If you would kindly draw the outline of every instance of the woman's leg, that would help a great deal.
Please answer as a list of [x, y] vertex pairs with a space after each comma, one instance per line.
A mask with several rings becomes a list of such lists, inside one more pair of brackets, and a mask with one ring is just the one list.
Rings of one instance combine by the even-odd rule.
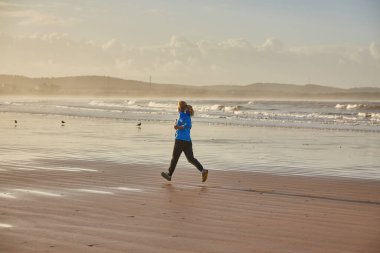
[[175, 140], [175, 144], [174, 147], [171, 161], [169, 169], [169, 175], [172, 176], [176, 167], [178, 160], [183, 150], [183, 141], [179, 140]]
[[192, 146], [192, 142], [186, 141], [183, 150], [188, 161], [189, 162], [192, 164], [201, 172], [203, 171], [203, 167], [200, 163], [196, 158], [194, 158]]

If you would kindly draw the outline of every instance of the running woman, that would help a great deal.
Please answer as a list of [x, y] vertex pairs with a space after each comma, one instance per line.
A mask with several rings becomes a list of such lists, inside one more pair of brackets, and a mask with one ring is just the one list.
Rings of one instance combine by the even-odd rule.
[[192, 143], [190, 135], [190, 131], [192, 126], [191, 118], [194, 114], [193, 108], [184, 101], [178, 101], [178, 108], [179, 116], [174, 127], [176, 131], [175, 136], [175, 142], [171, 161], [170, 166], [167, 172], [162, 172], [161, 175], [170, 182], [180, 156], [184, 152], [186, 157], [188, 161], [196, 167], [202, 174], [202, 182], [206, 182], [208, 175], [208, 170], [204, 169], [200, 162], [195, 158], [193, 154]]

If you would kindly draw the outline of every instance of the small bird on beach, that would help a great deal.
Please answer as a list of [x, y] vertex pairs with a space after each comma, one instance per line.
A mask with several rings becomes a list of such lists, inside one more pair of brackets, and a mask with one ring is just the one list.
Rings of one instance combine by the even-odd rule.
[[61, 126], [65, 126], [65, 124], [66, 122], [62, 120], [61, 122]]
[[14, 120], [14, 123], [17, 124], [19, 122], [16, 120]]
[[140, 122], [135, 126], [141, 127], [141, 122]]

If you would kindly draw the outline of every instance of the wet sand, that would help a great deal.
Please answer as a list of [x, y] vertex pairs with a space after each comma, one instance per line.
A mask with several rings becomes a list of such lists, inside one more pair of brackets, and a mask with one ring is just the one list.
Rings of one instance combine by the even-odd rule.
[[229, 252], [307, 252], [378, 253], [380, 248], [380, 181], [375, 181], [289, 176], [278, 176], [248, 172], [210, 171], [209, 180], [202, 184], [200, 176], [195, 169], [178, 167], [171, 183], [159, 176], [164, 167], [149, 168], [139, 165], [83, 160], [40, 159], [40, 167], [15, 165], [11, 168], [2, 165], [0, 172], [0, 252]]

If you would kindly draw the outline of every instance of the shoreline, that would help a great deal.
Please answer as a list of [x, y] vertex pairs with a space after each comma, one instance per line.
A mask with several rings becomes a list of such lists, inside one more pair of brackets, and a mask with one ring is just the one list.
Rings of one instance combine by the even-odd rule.
[[[225, 127], [259, 128], [281, 129], [290, 130], [304, 130], [327, 131], [339, 131], [348, 132], [369, 133], [380, 134], [380, 129], [372, 129], [368, 127], [360, 129], [355, 128], [357, 125], [343, 125], [345, 126], [328, 125], [320, 123], [313, 126], [309, 125], [305, 123], [300, 124], [300, 123], [289, 122], [282, 125], [278, 125], [278, 122], [272, 121], [267, 122], [261, 121], [256, 121], [255, 124], [243, 123], [224, 123], [222, 118], [220, 122], [216, 121], [212, 122], [202, 120], [201, 116], [196, 123], [202, 125], [211, 125]], [[149, 123], [155, 122], [162, 123], [168, 123], [173, 122], [173, 119], [152, 119], [152, 120], [141, 117], [136, 116], [133, 118], [125, 118], [122, 114], [120, 117], [110, 116], [109, 117], [103, 116], [97, 116], [79, 115], [67, 113], [59, 113], [43, 112], [21, 111], [0, 111], [0, 113], [5, 114], [37, 115], [46, 116], [58, 117], [59, 116], [73, 118], [93, 119], [108, 120], [113, 120], [131, 122], [136, 122], [136, 120]]]
[[[225, 125], [208, 125], [204, 122], [196, 121], [192, 130], [192, 135], [195, 155], [205, 167], [213, 170], [252, 171], [271, 174], [347, 178], [372, 179], [378, 181], [380, 177], [378, 166], [378, 134], [369, 132], [349, 131], [320, 131], [313, 129], [305, 129], [262, 127], [248, 127]], [[173, 147], [174, 133], [170, 122], [158, 122], [139, 120], [121, 120], [112, 118], [76, 117], [70, 117], [53, 115], [6, 113], [2, 112], [2, 117], [0, 138], [4, 141], [1, 149], [3, 156], [7, 158], [0, 163], [4, 165], [24, 160], [33, 162], [35, 159], [46, 158], [64, 159], [68, 158], [105, 160], [128, 164], [146, 164], [165, 165], [169, 164]], [[180, 166], [191, 167], [183, 156], [179, 162]], [[136, 122], [143, 122], [142, 128], [136, 128]], [[61, 125], [61, 120], [67, 121], [65, 125]], [[18, 124], [14, 124], [14, 119], [18, 119]]]

